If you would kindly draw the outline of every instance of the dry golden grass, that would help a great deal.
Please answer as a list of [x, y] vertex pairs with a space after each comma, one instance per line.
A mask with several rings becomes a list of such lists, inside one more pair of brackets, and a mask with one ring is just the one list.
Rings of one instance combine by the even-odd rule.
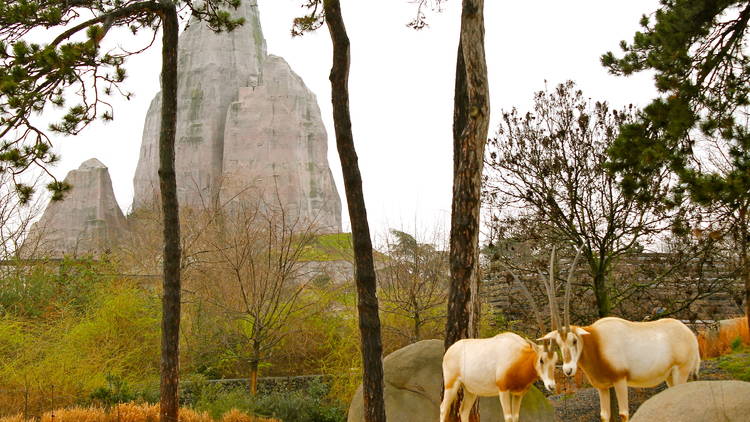
[[698, 333], [698, 339], [701, 358], [706, 359], [723, 355], [732, 351], [731, 345], [737, 338], [741, 338], [744, 344], [750, 344], [750, 334], [748, 331], [746, 317], [728, 320], [723, 323], [718, 331], [714, 330], [702, 331]]
[[[57, 410], [53, 412], [47, 412], [42, 417], [41, 422], [159, 422], [159, 405], [155, 405], [128, 403], [124, 403], [113, 408], [108, 411], [102, 408], [92, 407], [87, 408], [77, 407]], [[180, 422], [281, 422], [275, 419], [260, 418], [246, 414], [235, 409], [223, 415], [220, 421], [215, 421], [205, 412], [199, 412], [184, 407], [180, 411]], [[0, 418], [0, 422], [25, 422], [21, 414], [13, 416]]]
[[220, 422], [255, 422], [270, 421], [272, 420], [250, 416], [236, 409], [232, 409], [232, 410], [224, 414]]

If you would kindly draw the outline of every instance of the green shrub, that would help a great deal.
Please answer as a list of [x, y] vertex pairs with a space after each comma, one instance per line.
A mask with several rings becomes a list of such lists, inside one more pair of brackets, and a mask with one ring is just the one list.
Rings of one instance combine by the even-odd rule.
[[107, 374], [105, 377], [107, 384], [107, 386], [98, 387], [89, 395], [89, 399], [94, 403], [107, 408], [120, 403], [130, 402], [135, 399], [135, 395], [131, 391], [129, 385], [121, 378], [115, 375]]
[[276, 392], [263, 395], [252, 396], [243, 388], [229, 388], [214, 384], [207, 384], [198, 392], [194, 408], [200, 411], [207, 411], [212, 417], [217, 418], [232, 409], [236, 409], [259, 416], [277, 418], [285, 422], [343, 422], [346, 418], [345, 409], [339, 404], [333, 403], [326, 398], [328, 391], [328, 386], [321, 382], [313, 382], [305, 391], [285, 392]]
[[729, 372], [733, 378], [745, 381], [750, 382], [750, 353], [733, 353], [718, 358], [719, 367]]
[[733, 351], [736, 352], [740, 350], [742, 346], [742, 338], [738, 336], [733, 340], [731, 341], [730, 346]]

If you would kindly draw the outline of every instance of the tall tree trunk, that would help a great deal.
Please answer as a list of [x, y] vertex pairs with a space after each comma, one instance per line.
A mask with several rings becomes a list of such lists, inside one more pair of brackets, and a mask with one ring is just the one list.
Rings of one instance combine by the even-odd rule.
[[162, 322], [161, 398], [160, 405], [160, 421], [165, 422], [177, 422], [179, 407], [178, 393], [179, 373], [179, 336], [180, 314], [180, 238], [179, 215], [175, 171], [175, 144], [177, 101], [177, 78], [178, 20], [175, 4], [167, 0], [161, 0], [161, 16], [163, 28], [163, 58], [161, 78], [162, 92], [161, 127], [159, 142], [159, 154], [160, 166], [158, 172], [160, 183], [164, 228], [164, 235]]
[[338, 153], [340, 158], [351, 225], [355, 258], [355, 275], [358, 297], [359, 326], [361, 339], [361, 349], [364, 369], [363, 382], [364, 420], [368, 422], [382, 422], [386, 421], [383, 394], [383, 377], [381, 331], [376, 292], [376, 276], [373, 262], [372, 247], [357, 156], [354, 145], [349, 108], [348, 78], [350, 61], [349, 42], [341, 12], [339, 0], [324, 0], [324, 8], [326, 19], [333, 45], [333, 63], [330, 75], [334, 123]]
[[605, 271], [600, 266], [595, 270], [594, 277], [594, 291], [597, 307], [598, 316], [601, 318], [608, 316], [611, 310], [611, 306], [606, 284], [606, 276]]
[[422, 323], [421, 318], [419, 313], [415, 313], [413, 316], [413, 324], [414, 322], [413, 331], [413, 338], [414, 336], [413, 342], [417, 342], [421, 340], [421, 329]]
[[258, 372], [260, 357], [260, 343], [256, 341], [253, 341], [253, 353], [250, 362], [250, 371], [249, 384], [248, 386], [250, 395], [255, 396], [257, 393], [257, 384]]
[[741, 273], [745, 291], [745, 312], [746, 322], [748, 325], [748, 333], [750, 333], [750, 266], [748, 260], [748, 238], [747, 205], [743, 204], [739, 210], [740, 226], [740, 251]]
[[[478, 240], [480, 216], [481, 184], [484, 150], [487, 139], [489, 120], [489, 92], [484, 47], [484, 0], [463, 0], [461, 30], [457, 58], [454, 104], [454, 174], [450, 242], [450, 267], [451, 275], [445, 345], [446, 349], [461, 338], [475, 337], [478, 333], [479, 307], [478, 297], [479, 281], [479, 253]], [[453, 421], [458, 420], [457, 407], [455, 403], [449, 417]], [[472, 413], [472, 419], [478, 420], [476, 408]]]
[[254, 397], [257, 393], [257, 385], [258, 371], [259, 363], [258, 359], [253, 358], [250, 362], [250, 371], [249, 384], [248, 386], [250, 395]]

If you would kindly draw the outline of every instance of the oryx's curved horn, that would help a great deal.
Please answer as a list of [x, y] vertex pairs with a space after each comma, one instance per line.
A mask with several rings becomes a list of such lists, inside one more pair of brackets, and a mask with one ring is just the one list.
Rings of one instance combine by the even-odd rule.
[[549, 283], [541, 273], [539, 274], [541, 279], [544, 284], [547, 293], [549, 304], [551, 320], [551, 327], [552, 331], [560, 330], [560, 321], [556, 298], [556, 292], [554, 278], [554, 263], [556, 252], [554, 246], [551, 253], [549, 276]]
[[530, 305], [535, 316], [540, 331], [541, 336], [546, 332], [541, 315], [534, 299], [527, 287], [511, 269], [510, 272], [518, 285], [520, 286], [522, 292], [526, 298]]
[[577, 264], [582, 252], [583, 246], [581, 245], [578, 249], [574, 259], [568, 271], [568, 275], [565, 289], [564, 310], [564, 324], [566, 332], [570, 330], [570, 300], [571, 284], [572, 280]]
[[556, 326], [559, 331], [561, 323], [559, 307], [557, 300], [556, 290], [555, 275], [556, 253], [556, 246], [553, 246], [551, 253], [550, 259], [549, 272], [549, 283], [551, 292], [552, 300], [552, 305], [554, 310]]

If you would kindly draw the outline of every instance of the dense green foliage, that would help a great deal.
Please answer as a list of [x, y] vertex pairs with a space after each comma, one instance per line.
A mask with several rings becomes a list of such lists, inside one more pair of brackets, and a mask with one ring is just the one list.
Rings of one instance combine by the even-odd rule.
[[228, 388], [213, 384], [205, 384], [201, 386], [192, 405], [196, 410], [208, 411], [215, 419], [234, 408], [255, 415], [278, 418], [285, 422], [337, 422], [346, 420], [346, 412], [342, 403], [333, 402], [329, 397], [328, 386], [321, 382], [313, 382], [303, 391], [277, 392], [256, 396], [249, 396], [245, 388]]
[[[158, 291], [117, 274], [123, 272], [119, 264], [86, 260], [67, 260], [41, 262], [28, 266], [13, 267], [0, 280], [0, 284], [6, 287], [0, 297], [0, 389], [5, 392], [0, 398], [0, 415], [17, 412], [28, 393], [29, 409], [48, 409], [52, 395], [57, 407], [73, 404], [94, 404], [108, 406], [132, 400], [158, 402], [160, 311]], [[308, 318], [290, 321], [289, 328], [294, 335], [288, 336], [274, 349], [262, 371], [266, 375], [337, 374], [327, 386], [314, 386], [313, 391], [265, 394], [252, 399], [245, 388], [229, 391], [207, 389], [183, 394], [184, 404], [221, 414], [221, 409], [235, 407], [265, 415], [286, 416], [286, 420], [319, 421], [341, 420], [342, 410], [360, 379], [352, 368], [360, 367], [353, 293], [331, 286], [324, 289], [311, 288], [299, 299], [312, 313]], [[247, 378], [248, 360], [233, 349], [233, 322], [199, 298], [191, 298], [185, 309], [181, 352], [182, 372], [186, 385], [211, 378]]]
[[0, 406], [6, 412], [8, 406], [13, 406], [13, 400], [28, 392], [31, 403], [48, 400], [47, 396], [56, 395], [58, 403], [70, 403], [85, 399], [89, 393], [117, 379], [139, 386], [158, 378], [159, 358], [159, 323], [160, 315], [158, 297], [137, 287], [131, 282], [106, 276], [113, 267], [109, 264], [83, 260], [36, 264], [30, 267], [16, 267], [11, 274], [6, 274], [0, 280], [5, 285], [13, 285], [12, 294], [3, 295], [0, 322], [0, 350], [2, 357], [0, 368], [1, 388], [8, 392]]
[[[621, 42], [624, 57], [618, 58], [610, 52], [602, 56], [602, 62], [613, 74], [626, 75], [645, 70], [655, 71], [656, 87], [662, 95], [644, 108], [637, 121], [624, 126], [619, 137], [610, 150], [611, 168], [623, 175], [623, 185], [628, 192], [647, 196], [651, 177], [666, 167], [678, 175], [681, 182], [676, 192], [679, 196], [686, 190], [694, 201], [704, 204], [717, 201], [736, 208], [748, 200], [750, 188], [750, 139], [746, 118], [750, 92], [750, 60], [744, 50], [750, 16], [750, 2], [733, 0], [664, 0], [653, 18], [644, 16], [641, 22], [644, 31], [636, 33], [632, 43]], [[695, 165], [696, 140], [702, 136], [727, 142], [727, 167], [720, 169]]]

